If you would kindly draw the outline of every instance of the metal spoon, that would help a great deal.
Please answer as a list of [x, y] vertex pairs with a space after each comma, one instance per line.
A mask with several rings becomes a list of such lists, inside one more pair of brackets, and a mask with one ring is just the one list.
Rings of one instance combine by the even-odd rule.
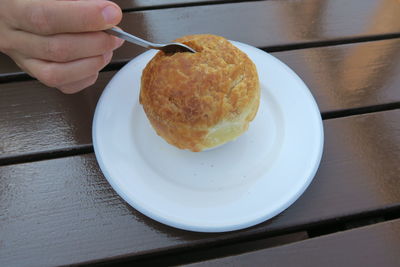
[[114, 27], [111, 28], [104, 31], [107, 32], [107, 33], [118, 37], [127, 41], [141, 46], [147, 48], [152, 49], [156, 49], [166, 52], [164, 53], [186, 52], [190, 52], [195, 53], [196, 51], [188, 46], [185, 45], [180, 43], [172, 43], [162, 44], [152, 43], [137, 37], [126, 32], [118, 28]]

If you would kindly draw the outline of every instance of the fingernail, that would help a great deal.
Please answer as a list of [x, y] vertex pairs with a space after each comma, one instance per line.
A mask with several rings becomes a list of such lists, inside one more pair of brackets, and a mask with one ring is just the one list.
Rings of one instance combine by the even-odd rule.
[[109, 63], [111, 60], [113, 53], [111, 52], [109, 52], [103, 55], [104, 57], [105, 62]]
[[124, 40], [119, 38], [115, 37], [116, 41], [115, 39], [115, 48], [119, 48], [124, 42]]
[[118, 17], [120, 12], [119, 11], [116, 7], [112, 5], [109, 5], [103, 9], [102, 12], [103, 17], [106, 23], [111, 24], [115, 23]]

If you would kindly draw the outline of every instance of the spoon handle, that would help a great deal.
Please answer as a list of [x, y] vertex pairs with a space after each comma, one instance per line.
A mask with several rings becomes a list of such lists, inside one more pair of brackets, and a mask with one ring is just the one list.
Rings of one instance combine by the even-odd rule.
[[103, 31], [109, 34], [113, 35], [129, 42], [131, 42], [140, 46], [147, 48], [154, 48], [155, 46], [156, 45], [152, 43], [135, 36], [128, 33], [118, 28], [114, 27], [111, 28]]

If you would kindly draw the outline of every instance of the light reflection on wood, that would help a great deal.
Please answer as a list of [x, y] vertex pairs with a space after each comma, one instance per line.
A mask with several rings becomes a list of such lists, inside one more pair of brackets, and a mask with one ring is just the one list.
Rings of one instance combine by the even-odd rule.
[[[320, 79], [319, 90], [328, 90], [325, 95], [329, 97], [330, 106], [340, 107], [343, 102], [349, 102], [357, 105], [378, 95], [370, 90], [383, 90], [392, 78], [399, 75], [400, 63], [400, 45], [389, 45], [380, 50], [372, 49], [369, 43], [352, 45], [349, 49], [330, 49], [331, 57], [337, 57], [337, 61], [321, 62], [324, 57], [324, 49], [307, 49], [303, 50], [307, 59], [305, 66], [308, 73], [319, 72], [324, 78]], [[393, 121], [392, 117], [368, 116], [368, 121], [361, 119], [357, 125], [348, 124], [340, 134], [341, 149], [347, 149], [346, 156], [359, 158], [360, 168], [365, 170], [363, 174], [379, 177], [379, 179], [368, 179], [375, 182], [374, 186], [382, 199], [388, 201], [399, 193], [395, 188], [387, 188], [388, 183], [386, 179], [390, 179], [400, 172], [399, 158], [400, 142], [400, 128], [397, 121]], [[316, 35], [323, 35], [322, 28], [314, 25], [323, 23], [322, 19], [325, 17], [326, 1], [319, 1], [315, 0], [313, 5], [300, 5], [290, 10], [285, 10], [281, 13], [288, 15], [289, 24], [286, 30], [290, 29], [294, 35], [304, 31], [300, 28], [296, 28], [296, 25], [301, 25], [301, 20], [308, 19], [314, 20], [312, 33]], [[378, 2], [376, 7], [370, 17], [369, 23], [365, 25], [364, 32], [374, 32], [383, 30], [389, 27], [400, 28], [400, 15], [396, 10], [400, 2], [396, 3], [391, 0], [383, 0]], [[385, 132], [385, 138], [381, 138], [380, 132]], [[370, 125], [376, 125], [375, 129], [371, 129]], [[368, 89], [371, 93], [364, 91]]]

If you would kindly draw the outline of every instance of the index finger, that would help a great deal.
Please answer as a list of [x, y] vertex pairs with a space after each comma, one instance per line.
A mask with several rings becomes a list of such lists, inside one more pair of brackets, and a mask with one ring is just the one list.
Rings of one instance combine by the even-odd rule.
[[20, 29], [42, 35], [47, 35], [61, 33], [90, 32], [103, 30], [118, 24], [122, 18], [122, 12], [118, 5], [112, 2], [103, 0], [93, 1], [77, 0], [73, 1], [63, 0], [34, 0], [32, 1], [18, 1], [20, 8], [17, 8], [17, 15], [13, 19], [15, 26]]

